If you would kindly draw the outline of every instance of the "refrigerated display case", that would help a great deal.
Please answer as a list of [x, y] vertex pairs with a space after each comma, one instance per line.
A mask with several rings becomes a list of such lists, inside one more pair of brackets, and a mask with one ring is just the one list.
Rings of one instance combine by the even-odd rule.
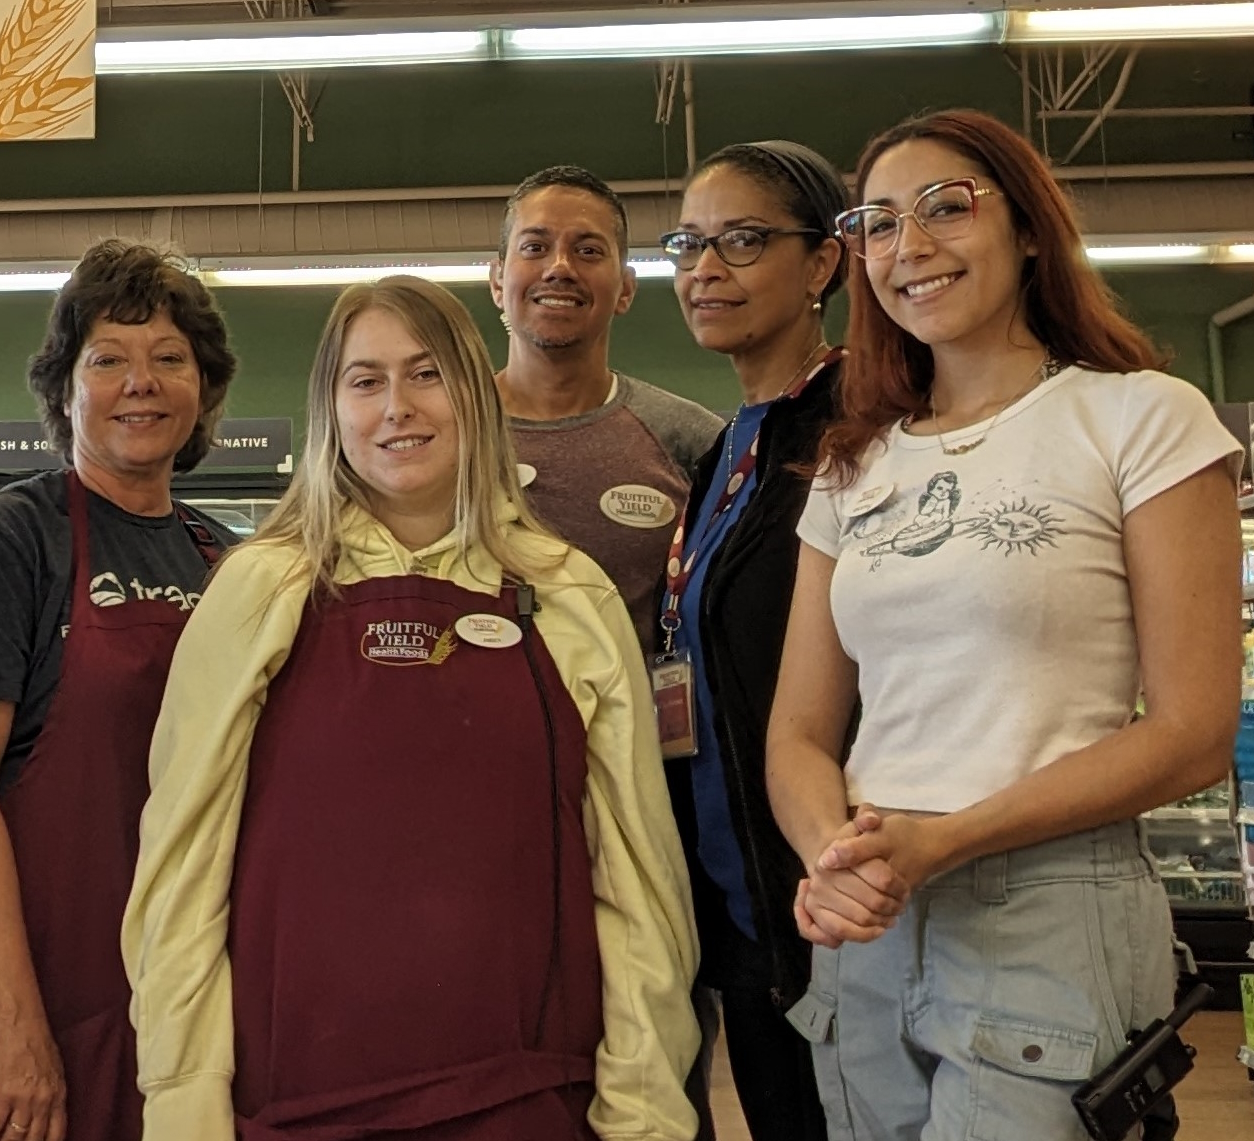
[[193, 473], [187, 476], [174, 478], [173, 489], [175, 497], [213, 517], [242, 539], [251, 536], [278, 502], [289, 480], [286, 476], [262, 474]]
[[1254, 924], [1251, 920], [1254, 891], [1254, 631], [1254, 494], [1241, 497], [1243, 560], [1242, 575], [1245, 658], [1241, 718], [1231, 777], [1210, 789], [1145, 814], [1147, 835], [1171, 903], [1177, 936], [1191, 951], [1201, 978], [1217, 990], [1213, 1007], [1242, 1010], [1242, 976], [1254, 974]]
[[1246, 954], [1254, 934], [1249, 918], [1230, 780], [1177, 802], [1145, 814], [1147, 836], [1171, 904], [1177, 938], [1190, 949], [1200, 978], [1215, 988], [1214, 1008], [1241, 1009], [1240, 976], [1254, 968]]

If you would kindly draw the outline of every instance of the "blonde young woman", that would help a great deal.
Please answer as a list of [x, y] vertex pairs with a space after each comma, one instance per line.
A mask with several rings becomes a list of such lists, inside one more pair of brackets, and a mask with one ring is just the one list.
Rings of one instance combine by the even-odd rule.
[[486, 350], [465, 309], [442, 288], [398, 276], [344, 292], [328, 320], [310, 377], [307, 448], [292, 487], [256, 539], [223, 564], [176, 656], [152, 751], [153, 795], [144, 815], [138, 873], [125, 924], [124, 952], [135, 995], [146, 1138], [491, 1141], [522, 1138], [692, 1138], [696, 1119], [681, 1090], [698, 1038], [687, 1001], [695, 966], [684, 861], [668, 813], [648, 688], [625, 606], [592, 561], [543, 532], [524, 509]]

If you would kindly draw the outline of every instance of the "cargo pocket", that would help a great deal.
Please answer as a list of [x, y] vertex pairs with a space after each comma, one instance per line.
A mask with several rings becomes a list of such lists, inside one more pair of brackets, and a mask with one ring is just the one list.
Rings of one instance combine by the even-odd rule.
[[852, 1121], [841, 1065], [835, 1001], [812, 987], [786, 1014], [788, 1021], [811, 1045], [816, 1081], [826, 1120], [829, 1141], [853, 1141]]
[[1071, 1092], [1092, 1075], [1099, 1037], [1094, 1033], [995, 1016], [979, 1018], [971, 1045], [975, 1059], [974, 1114], [970, 1136], [973, 1141], [1069, 1141], [1088, 1137], [1070, 1101]]

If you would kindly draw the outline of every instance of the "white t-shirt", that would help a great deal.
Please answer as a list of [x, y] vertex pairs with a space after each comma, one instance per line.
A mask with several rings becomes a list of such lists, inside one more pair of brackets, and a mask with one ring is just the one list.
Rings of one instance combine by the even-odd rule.
[[1129, 721], [1139, 689], [1137, 647], [1122, 541], [1123, 519], [1138, 506], [1225, 456], [1239, 474], [1241, 449], [1197, 388], [1161, 373], [1105, 374], [1068, 366], [1000, 415], [990, 431], [988, 421], [945, 435], [946, 447], [988, 437], [967, 455], [944, 455], [937, 436], [909, 436], [894, 424], [884, 442], [872, 445], [860, 479], [843, 491], [816, 479], [797, 530], [802, 540], [838, 560], [831, 587], [832, 613], [843, 648], [858, 667], [863, 714], [845, 773], [850, 802], [946, 813], [970, 806], [1054, 760], [1118, 730]]

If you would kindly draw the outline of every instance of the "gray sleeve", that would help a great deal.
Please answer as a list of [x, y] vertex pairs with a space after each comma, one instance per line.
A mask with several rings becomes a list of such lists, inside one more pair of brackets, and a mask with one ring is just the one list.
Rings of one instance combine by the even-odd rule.
[[691, 478], [696, 463], [712, 446], [725, 424], [723, 419], [699, 404], [634, 378], [619, 375], [624, 403], [657, 438], [678, 466]]

